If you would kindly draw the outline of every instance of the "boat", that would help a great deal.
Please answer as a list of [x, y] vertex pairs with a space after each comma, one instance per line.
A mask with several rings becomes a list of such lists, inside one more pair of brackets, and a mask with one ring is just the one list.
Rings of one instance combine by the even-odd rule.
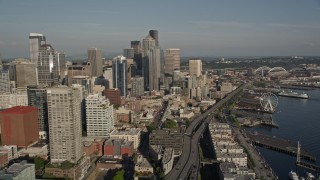
[[295, 174], [297, 173], [291, 170], [289, 173], [289, 176], [291, 180], [299, 180], [299, 178], [297, 174]]
[[308, 172], [306, 173], [307, 177], [307, 180], [311, 180], [316, 178], [315, 177], [312, 173]]
[[308, 99], [309, 98], [308, 94], [304, 93], [300, 93], [292, 91], [284, 91], [284, 90], [278, 93], [279, 96], [291, 97], [298, 98]]

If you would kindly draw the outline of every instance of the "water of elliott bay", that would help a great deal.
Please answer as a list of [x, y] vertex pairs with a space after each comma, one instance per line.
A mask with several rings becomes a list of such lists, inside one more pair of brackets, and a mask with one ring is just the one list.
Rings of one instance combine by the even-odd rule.
[[[273, 118], [276, 123], [280, 126], [279, 128], [257, 127], [250, 130], [255, 131], [268, 135], [287, 139], [293, 142], [297, 143], [298, 140], [302, 145], [311, 155], [315, 156], [317, 160], [316, 164], [320, 165], [320, 90], [311, 90], [306, 92], [311, 97], [308, 99], [302, 99], [286, 97], [278, 97], [278, 102], [277, 111], [273, 114]], [[296, 158], [291, 156], [270, 150], [257, 147], [257, 148], [261, 154], [271, 166], [274, 170], [280, 179], [289, 179], [288, 173], [292, 170], [296, 171], [300, 177], [301, 176], [306, 177], [305, 173], [311, 171], [304, 169], [295, 167], [295, 162]], [[317, 174], [313, 172], [314, 176]]]

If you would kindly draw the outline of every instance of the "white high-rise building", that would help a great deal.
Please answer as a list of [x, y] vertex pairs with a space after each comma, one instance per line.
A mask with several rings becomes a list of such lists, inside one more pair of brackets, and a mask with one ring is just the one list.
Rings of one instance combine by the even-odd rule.
[[102, 50], [97, 48], [89, 48], [88, 51], [88, 60], [91, 64], [91, 75], [97, 77], [102, 75], [103, 73], [103, 65], [102, 54]]
[[82, 137], [81, 114], [81, 109], [82, 93], [83, 87], [79, 85], [73, 85], [71, 88], [66, 86], [60, 86], [47, 89], [48, 111], [49, 134], [50, 150], [51, 163], [60, 163], [66, 160], [70, 161], [72, 163], [76, 163], [81, 158], [83, 153], [82, 146]]
[[109, 89], [112, 89], [113, 87], [113, 76], [112, 67], [108, 67], [110, 68], [106, 68], [104, 71], [104, 74], [103, 75], [105, 79], [109, 82]]
[[150, 48], [155, 46], [156, 44], [155, 39], [154, 39], [149, 35], [144, 38], [142, 43], [143, 47], [144, 56], [145, 56]]
[[114, 129], [114, 120], [113, 105], [110, 104], [109, 100], [100, 94], [96, 94], [92, 95], [89, 95], [86, 99], [86, 111], [87, 133], [87, 137], [98, 138], [106, 138], [110, 136], [110, 132]]
[[147, 53], [147, 54], [149, 61], [149, 91], [154, 91], [152, 90], [159, 91], [159, 87], [160, 71], [160, 53], [161, 51], [159, 47], [157, 47], [153, 46], [155, 47], [150, 47], [150, 48]]
[[202, 61], [199, 59], [195, 60], [189, 60], [189, 72], [190, 76], [195, 75], [198, 77], [201, 75], [202, 71]]
[[29, 38], [29, 45], [30, 61], [32, 62], [37, 66], [38, 64], [39, 50], [41, 46], [41, 45], [46, 44], [46, 38], [43, 34], [35, 33], [30, 33]]
[[174, 70], [180, 70], [180, 49], [166, 49], [165, 54], [165, 73], [170, 74], [172, 75]]

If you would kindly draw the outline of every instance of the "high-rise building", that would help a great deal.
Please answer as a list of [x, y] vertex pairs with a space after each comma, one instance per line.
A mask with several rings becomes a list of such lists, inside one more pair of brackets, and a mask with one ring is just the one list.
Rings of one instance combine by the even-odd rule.
[[153, 38], [149, 35], [147, 36], [143, 39], [143, 44], [142, 42], [143, 48], [143, 54], [144, 52], [143, 56], [147, 56], [146, 55], [150, 48], [156, 46], [156, 43], [154, 38]]
[[158, 37], [158, 30], [151, 30], [150, 29], [149, 34], [155, 41], [155, 45], [158, 46], [159, 46]]
[[112, 67], [108, 67], [104, 69], [104, 74], [103, 75], [105, 79], [109, 82], [109, 88], [112, 89], [113, 87], [113, 78]]
[[37, 67], [38, 64], [39, 52], [41, 45], [46, 44], [46, 38], [43, 34], [35, 33], [30, 33], [29, 38], [29, 45], [30, 61], [34, 63]]
[[86, 99], [86, 117], [87, 133], [87, 137], [98, 138], [105, 138], [109, 137], [110, 133], [114, 128], [114, 120], [113, 105], [110, 105], [110, 104], [109, 100], [104, 97], [100, 94], [96, 94], [92, 95], [89, 95]]
[[36, 65], [33, 63], [25, 59], [16, 59], [11, 63], [11, 67], [9, 71], [11, 71], [10, 74], [12, 75], [11, 78], [12, 81], [15, 81], [15, 87], [20, 88], [25, 88], [29, 85], [35, 85], [37, 84], [36, 69]]
[[114, 58], [112, 63], [113, 81], [113, 87], [119, 89], [121, 93], [121, 97], [122, 96], [126, 97], [127, 95], [128, 80], [127, 79], [127, 61], [125, 57], [123, 56], [118, 56]]
[[0, 93], [6, 92], [4, 93], [10, 93], [11, 91], [10, 85], [9, 70], [1, 70], [0, 68]]
[[29, 106], [16, 106], [11, 108], [10, 108], [0, 112], [1, 135], [2, 145], [15, 145], [19, 147], [26, 147], [31, 144], [37, 141], [39, 136], [37, 108]]
[[91, 64], [91, 75], [97, 77], [103, 74], [103, 65], [102, 54], [102, 50], [97, 48], [89, 48], [88, 51], [88, 60]]
[[38, 70], [38, 83], [41, 84], [51, 85], [59, 83], [58, 82], [59, 73], [58, 70], [58, 64], [56, 54], [52, 46], [48, 44], [44, 44], [43, 46], [42, 44], [39, 50], [39, 56], [37, 68]]
[[192, 75], [196, 75], [198, 78], [202, 73], [202, 61], [199, 59], [195, 60], [189, 60], [189, 74]]
[[131, 41], [131, 48], [135, 49], [134, 50], [134, 53], [137, 54], [141, 53], [141, 45], [140, 41]]
[[152, 90], [159, 91], [159, 87], [160, 71], [160, 52], [161, 52], [159, 47], [155, 46], [153, 47], [151, 47], [147, 53], [147, 57], [149, 61], [149, 91], [154, 91]]
[[40, 136], [40, 139], [47, 139], [48, 131], [48, 121], [47, 102], [47, 94], [45, 86], [40, 85], [36, 86], [37, 85], [33, 86], [28, 86], [27, 88], [28, 102], [28, 106], [32, 106], [37, 108], [38, 110], [38, 124]]
[[63, 53], [56, 52], [57, 64], [58, 72], [59, 80], [63, 79], [65, 75], [66, 65], [65, 58], [65, 54]]
[[114, 89], [105, 89], [104, 93], [105, 97], [109, 100], [111, 104], [119, 106], [120, 104], [121, 106], [121, 99], [120, 90], [116, 88], [112, 88]]
[[165, 58], [165, 73], [170, 74], [172, 75], [174, 70], [180, 70], [180, 49], [166, 49]]
[[128, 59], [134, 59], [135, 49], [133, 48], [126, 48], [128, 49], [124, 49], [123, 52], [123, 56], [127, 58]]
[[2, 68], [2, 57], [0, 52], [0, 71]]
[[131, 96], [134, 97], [142, 96], [144, 93], [144, 79], [145, 78], [141, 77], [136, 76], [138, 77], [134, 77], [133, 76], [132, 81]]
[[72, 87], [62, 86], [55, 87], [47, 89], [48, 111], [49, 133], [50, 151], [51, 163], [60, 163], [66, 160], [70, 161], [72, 163], [77, 163], [80, 158], [81, 158], [83, 153], [82, 148], [82, 139], [81, 116], [81, 104], [82, 100], [81, 89], [82, 87], [79, 85], [73, 85]]

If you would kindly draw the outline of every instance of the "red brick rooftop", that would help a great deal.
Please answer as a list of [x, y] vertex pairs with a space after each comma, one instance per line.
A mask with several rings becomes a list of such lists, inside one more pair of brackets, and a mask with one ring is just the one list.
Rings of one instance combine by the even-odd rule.
[[37, 108], [30, 106], [14, 106], [16, 107], [9, 108], [4, 110], [0, 112], [0, 114], [23, 114], [31, 112], [37, 110]]

